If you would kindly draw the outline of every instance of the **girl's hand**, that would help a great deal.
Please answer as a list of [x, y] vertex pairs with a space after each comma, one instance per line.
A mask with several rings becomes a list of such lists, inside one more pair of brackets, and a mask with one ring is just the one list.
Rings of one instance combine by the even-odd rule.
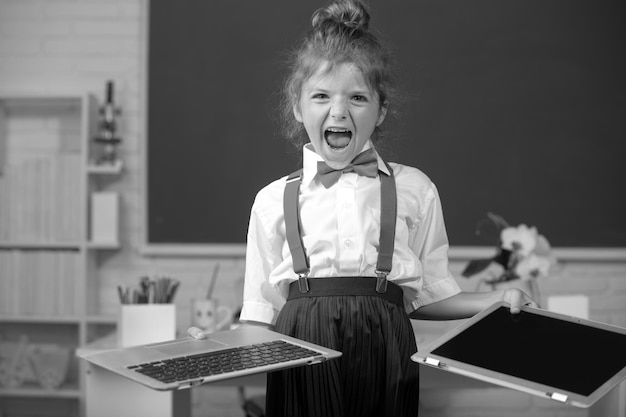
[[514, 314], [520, 314], [522, 306], [539, 307], [537, 303], [533, 299], [520, 289], [514, 288], [504, 290], [501, 300], [509, 304], [511, 313]]

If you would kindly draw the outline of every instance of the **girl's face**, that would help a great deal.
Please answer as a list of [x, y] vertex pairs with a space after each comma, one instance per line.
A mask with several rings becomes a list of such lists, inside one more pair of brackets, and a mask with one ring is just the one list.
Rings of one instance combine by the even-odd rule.
[[381, 124], [386, 114], [386, 108], [380, 106], [378, 95], [369, 88], [361, 72], [353, 64], [340, 64], [329, 73], [325, 72], [327, 64], [321, 66], [303, 85], [299, 101], [293, 110], [296, 119], [303, 124], [312, 145], [317, 153], [334, 169], [344, 168], [361, 152], [364, 146], [371, 137], [375, 127]]

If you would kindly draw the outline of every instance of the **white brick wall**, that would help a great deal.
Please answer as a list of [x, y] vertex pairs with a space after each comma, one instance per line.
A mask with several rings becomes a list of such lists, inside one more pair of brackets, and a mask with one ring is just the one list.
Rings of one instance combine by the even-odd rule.
[[[120, 135], [123, 139], [121, 152], [127, 168], [121, 180], [112, 185], [123, 197], [122, 251], [102, 258], [99, 280], [101, 311], [114, 313], [117, 308], [115, 285], [126, 283], [134, 284], [139, 276], [146, 274], [172, 275], [183, 280], [178, 300], [180, 328], [184, 329], [188, 323], [188, 299], [205, 293], [212, 269], [217, 261], [220, 265], [220, 275], [216, 293], [227, 304], [237, 308], [240, 301], [243, 260], [236, 258], [208, 258], [142, 257], [139, 252], [144, 226], [143, 216], [144, 182], [143, 151], [145, 147], [146, 48], [147, 0], [0, 0], [0, 91], [91, 91], [102, 99], [106, 80], [114, 80], [116, 88], [116, 99], [123, 110]], [[422, 416], [499, 416], [579, 417], [587, 415], [586, 411], [568, 407], [503, 389], [438, 389], [422, 390]], [[541, 282], [543, 294], [585, 294], [589, 296], [591, 318], [626, 327], [626, 261], [616, 262], [566, 262], [558, 275]], [[194, 391], [194, 416], [239, 416], [236, 392], [201, 388]], [[429, 338], [451, 324], [441, 323], [424, 325], [425, 338]], [[472, 289], [475, 284], [459, 279], [464, 288]], [[464, 262], [454, 262], [453, 269], [457, 272], [462, 269]]]

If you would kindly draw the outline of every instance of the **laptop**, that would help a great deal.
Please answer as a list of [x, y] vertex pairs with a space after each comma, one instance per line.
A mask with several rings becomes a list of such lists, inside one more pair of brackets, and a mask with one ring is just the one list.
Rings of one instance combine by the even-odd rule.
[[536, 308], [524, 307], [518, 315], [511, 314], [508, 305], [499, 301], [412, 355], [411, 359], [419, 364], [455, 373], [579, 407], [589, 407], [626, 378], [626, 329]]
[[87, 361], [153, 389], [162, 391], [182, 389], [213, 382], [260, 373], [276, 371], [293, 367], [318, 364], [342, 356], [340, 352], [256, 326], [242, 326], [237, 329], [211, 333], [204, 340], [188, 337], [162, 342], [115, 349], [80, 355]]

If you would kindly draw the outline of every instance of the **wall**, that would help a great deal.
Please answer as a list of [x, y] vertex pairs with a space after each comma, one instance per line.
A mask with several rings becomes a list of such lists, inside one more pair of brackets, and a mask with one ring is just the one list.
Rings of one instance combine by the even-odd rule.
[[[115, 80], [117, 103], [124, 109], [120, 134], [123, 139], [121, 150], [126, 170], [121, 179], [111, 185], [120, 192], [123, 200], [122, 249], [102, 256], [99, 270], [100, 308], [103, 313], [117, 314], [116, 284], [135, 284], [141, 275], [169, 275], [180, 279], [182, 283], [177, 299], [179, 310], [179, 327], [184, 330], [189, 322], [188, 303], [193, 296], [204, 296], [214, 266], [219, 263], [220, 271], [216, 294], [227, 304], [236, 308], [239, 304], [244, 266], [241, 257], [145, 257], [140, 253], [144, 232], [143, 205], [145, 189], [143, 158], [147, 141], [145, 129], [147, 0], [0, 0], [0, 91], [47, 91], [82, 90], [92, 92], [102, 99], [106, 80]], [[564, 262], [556, 275], [541, 283], [542, 294], [585, 294], [589, 296], [591, 318], [626, 327], [626, 264], [625, 260], [605, 262], [572, 259]], [[588, 415], [586, 411], [556, 405], [550, 402], [507, 390], [492, 388], [487, 390], [438, 388], [422, 390], [423, 416], [504, 416], [575, 417]], [[194, 416], [239, 416], [239, 393], [233, 388], [201, 389], [194, 390]], [[422, 343], [453, 323], [416, 323]], [[451, 264], [457, 274], [466, 262], [460, 258]], [[458, 278], [464, 288], [473, 290], [475, 283]]]

